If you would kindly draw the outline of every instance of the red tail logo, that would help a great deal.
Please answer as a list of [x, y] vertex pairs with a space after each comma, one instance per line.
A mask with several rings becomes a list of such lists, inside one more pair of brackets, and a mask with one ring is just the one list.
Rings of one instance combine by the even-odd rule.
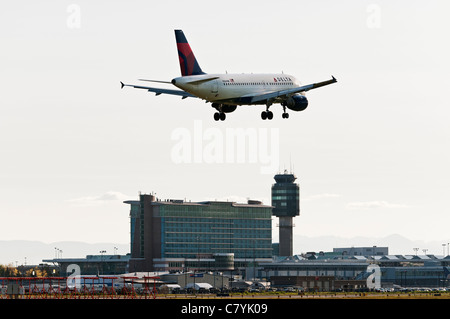
[[178, 52], [180, 67], [182, 76], [205, 74], [200, 67], [188, 42], [182, 30], [175, 30], [175, 34], [176, 38]]

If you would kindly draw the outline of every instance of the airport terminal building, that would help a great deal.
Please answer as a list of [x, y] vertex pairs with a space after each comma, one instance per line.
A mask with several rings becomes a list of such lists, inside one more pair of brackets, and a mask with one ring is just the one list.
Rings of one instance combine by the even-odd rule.
[[[318, 291], [323, 291], [339, 289], [351, 290], [364, 288], [371, 273], [370, 269], [374, 264], [380, 268], [381, 287], [446, 287], [450, 286], [450, 256], [435, 256], [389, 255], [388, 247], [354, 247], [336, 248], [331, 252], [308, 253], [294, 256], [292, 239], [293, 218], [299, 215], [299, 186], [294, 183], [296, 176], [287, 173], [275, 175], [276, 182], [272, 187], [272, 205], [264, 205], [261, 201], [249, 200], [245, 203], [217, 201], [188, 202], [184, 200], [161, 200], [152, 194], [139, 194], [138, 200], [130, 200], [123, 202], [129, 205], [130, 229], [130, 253], [124, 256], [110, 255], [88, 256], [84, 259], [56, 259], [43, 261], [59, 264], [59, 273], [68, 275], [70, 266], [74, 264], [78, 265], [82, 274], [106, 274], [156, 272], [176, 273], [186, 275], [191, 273], [194, 279], [200, 273], [212, 273], [213, 277], [220, 273], [231, 278], [261, 282], [268, 282], [277, 287], [298, 287]], [[272, 244], [272, 219], [275, 215], [279, 220], [280, 242]]]
[[272, 227], [271, 222], [272, 206], [264, 205], [258, 201], [249, 201], [245, 205], [232, 202], [209, 201], [201, 202], [188, 202], [181, 200], [159, 200], [154, 195], [140, 194], [138, 200], [130, 200], [124, 202], [130, 205], [130, 213], [131, 257], [129, 261], [129, 271], [192, 271], [229, 270], [247, 267], [251, 264], [266, 262], [270, 262], [272, 257]]
[[[367, 288], [367, 280], [373, 273], [372, 266], [377, 265], [380, 270], [380, 284], [382, 288], [407, 287], [449, 287], [450, 281], [450, 256], [420, 255], [389, 255], [387, 247], [374, 247], [364, 247], [338, 248], [328, 253], [321, 252], [317, 254], [313, 253], [288, 257], [275, 257], [271, 263], [261, 264], [260, 277], [265, 276], [270, 279], [273, 286], [292, 286], [301, 287], [306, 290], [323, 291], [341, 289], [351, 291]], [[359, 252], [375, 252], [375, 254], [359, 254]], [[348, 254], [349, 250], [355, 254]]]

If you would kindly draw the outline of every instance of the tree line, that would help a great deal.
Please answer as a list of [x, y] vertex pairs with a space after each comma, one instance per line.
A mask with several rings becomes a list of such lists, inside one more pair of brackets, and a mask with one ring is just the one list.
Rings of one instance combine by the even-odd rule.
[[0, 277], [48, 277], [56, 274], [49, 265], [29, 266], [21, 266], [15, 267], [11, 264], [7, 265], [0, 265]]

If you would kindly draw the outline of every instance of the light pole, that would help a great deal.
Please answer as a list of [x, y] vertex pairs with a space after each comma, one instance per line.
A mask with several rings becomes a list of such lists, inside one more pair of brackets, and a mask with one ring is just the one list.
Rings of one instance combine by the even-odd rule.
[[419, 249], [420, 248], [413, 248], [414, 252], [415, 251], [417, 257], [417, 253]]
[[62, 252], [64, 252], [60, 249], [56, 247], [54, 247], [55, 251], [55, 259], [62, 258]]

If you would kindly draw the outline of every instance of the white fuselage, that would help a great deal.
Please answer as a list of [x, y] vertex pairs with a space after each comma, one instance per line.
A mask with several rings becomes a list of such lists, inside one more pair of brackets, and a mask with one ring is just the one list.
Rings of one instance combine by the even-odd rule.
[[185, 91], [210, 102], [220, 102], [238, 105], [247, 104], [242, 102], [242, 98], [256, 94], [261, 94], [273, 92], [295, 88], [301, 85], [299, 81], [293, 76], [286, 74], [203, 74], [205, 75], [184, 76], [173, 79], [172, 83], [176, 86]]

